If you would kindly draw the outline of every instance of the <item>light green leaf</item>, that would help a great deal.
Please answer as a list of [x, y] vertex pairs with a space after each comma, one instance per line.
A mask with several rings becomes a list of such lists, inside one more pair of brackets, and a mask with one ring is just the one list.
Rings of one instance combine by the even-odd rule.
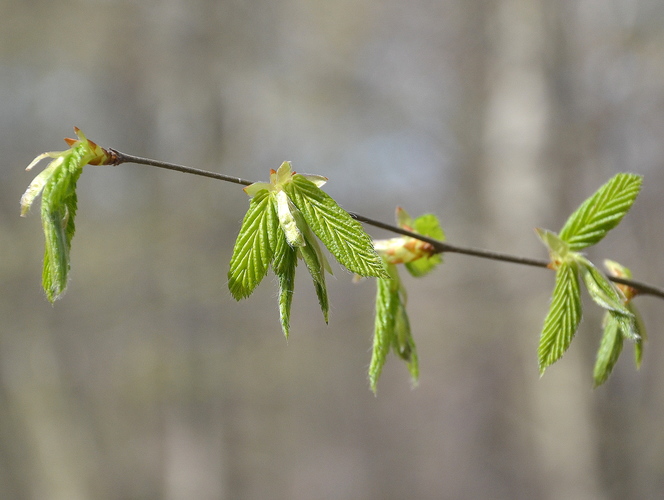
[[598, 352], [597, 353], [593, 376], [595, 388], [601, 385], [607, 380], [615, 365], [623, 348], [623, 338], [620, 325], [615, 316], [607, 312], [604, 319], [604, 331]]
[[315, 239], [309, 239], [305, 234], [305, 245], [297, 248], [299, 254], [303, 259], [308, 270], [313, 280], [314, 286], [324, 318], [325, 322], [328, 323], [329, 304], [325, 280], [325, 270], [324, 265], [321, 261], [322, 254], [318, 245]]
[[445, 235], [437, 216], [430, 214], [424, 214], [414, 219], [414, 232], [441, 241], [445, 241]]
[[569, 346], [581, 319], [582, 309], [580, 297], [580, 288], [578, 278], [577, 264], [573, 261], [562, 263], [556, 272], [556, 280], [551, 305], [545, 321], [538, 348], [539, 370], [542, 375], [546, 368], [561, 358]]
[[647, 334], [643, 320], [639, 312], [632, 303], [628, 303], [627, 306], [635, 317], [634, 325], [634, 329], [637, 336], [635, 340], [634, 357], [636, 368], [640, 369], [642, 360], [644, 343], [647, 339]]
[[[369, 378], [371, 390], [376, 394], [378, 380], [384, 366], [391, 347], [394, 340], [394, 326], [399, 305], [398, 292], [393, 289], [394, 280], [379, 278], [377, 280], [376, 310], [372, 354], [369, 370]], [[392, 275], [396, 273], [396, 265], [389, 265], [388, 269]]]
[[77, 205], [76, 185], [84, 166], [89, 164], [98, 165], [113, 163], [114, 155], [87, 139], [81, 130], [74, 127], [78, 139], [64, 139], [71, 148], [64, 151], [48, 152], [37, 156], [25, 170], [30, 170], [42, 160], [46, 158], [53, 158], [52, 162], [39, 174], [35, 177], [21, 198], [21, 216], [26, 216], [37, 196], [42, 193], [41, 214], [42, 224], [45, 236], [45, 246], [42, 284], [49, 301], [53, 302], [63, 294], [66, 289], [70, 267], [70, 254], [71, 244], [75, 231], [75, 220]]
[[286, 338], [289, 338], [290, 318], [290, 314], [295, 283], [295, 273], [297, 262], [297, 251], [288, 245], [286, 238], [283, 232], [277, 231], [277, 239], [272, 266], [274, 271], [278, 278], [279, 284], [279, 304], [280, 318], [283, 332]]
[[337, 260], [350, 271], [362, 276], [388, 277], [382, 261], [374, 250], [371, 239], [356, 220], [352, 219], [334, 200], [314, 184], [301, 175], [297, 174], [284, 187], [291, 200], [300, 211], [309, 226]]
[[273, 200], [267, 190], [260, 190], [250, 201], [250, 206], [243, 220], [241, 228], [235, 244], [228, 274], [228, 283], [229, 289], [234, 298], [238, 300], [248, 297], [265, 276], [278, 241], [279, 222]]
[[551, 259], [556, 265], [567, 258], [569, 251], [569, 245], [564, 241], [555, 233], [546, 229], [536, 228], [535, 231], [545, 245], [549, 250]]
[[67, 286], [70, 263], [71, 242], [75, 233], [75, 218], [77, 210], [77, 203], [76, 186], [84, 165], [82, 156], [83, 148], [79, 146], [63, 157], [61, 162], [55, 161], [58, 165], [44, 184], [42, 193], [41, 214], [42, 224], [45, 237], [45, 247], [42, 280], [43, 288], [49, 301], [53, 302], [63, 294]]
[[584, 282], [591, 297], [595, 302], [603, 308], [622, 315], [628, 318], [633, 318], [631, 313], [624, 304], [624, 298], [615, 286], [589, 261], [581, 255], [577, 254], [576, 259], [580, 266]]
[[642, 177], [634, 174], [620, 173], [613, 177], [579, 207], [569, 218], [560, 233], [560, 238], [568, 243], [571, 250], [579, 250], [599, 242], [608, 232], [616, 226], [631, 207], [641, 189]]
[[[413, 228], [414, 232], [441, 241], [445, 241], [445, 235], [436, 216], [432, 214], [424, 214], [413, 221]], [[413, 277], [420, 277], [426, 275], [443, 262], [442, 254], [438, 253], [423, 257], [404, 264], [406, 268]]]
[[419, 362], [415, 343], [411, 332], [409, 320], [405, 306], [405, 301], [403, 301], [403, 296], [400, 296], [399, 304], [396, 315], [394, 329], [395, 327], [394, 343], [393, 348], [398, 355], [406, 362], [413, 384], [416, 385], [419, 377]]

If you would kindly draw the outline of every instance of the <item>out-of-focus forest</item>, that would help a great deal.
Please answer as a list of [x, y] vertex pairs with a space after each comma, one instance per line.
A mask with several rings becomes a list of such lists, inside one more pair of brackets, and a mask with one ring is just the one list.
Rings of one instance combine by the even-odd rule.
[[[406, 368], [395, 357], [388, 362], [374, 398], [366, 381], [373, 326], [374, 282], [357, 283], [338, 265], [330, 281], [330, 326], [324, 324], [308, 276], [298, 277], [289, 342], [279, 327], [275, 280], [270, 276], [250, 299], [236, 304], [226, 288], [227, 265], [248, 198], [238, 186], [143, 166], [87, 167], [81, 177], [70, 286], [65, 297], [51, 307], [40, 288], [43, 237], [37, 208], [27, 219], [19, 218], [19, 198], [34, 175], [23, 169], [39, 152], [65, 149], [74, 124], [102, 146], [256, 180], [267, 180], [269, 170], [290, 159], [296, 170], [329, 176], [326, 190], [346, 208], [391, 223], [397, 204], [414, 214], [438, 214], [450, 242], [540, 258], [547, 257], [532, 228], [559, 229], [572, 209], [617, 171], [644, 174], [644, 190], [623, 223], [588, 255], [596, 262], [609, 257], [631, 267], [637, 279], [664, 286], [661, 255], [664, 249], [664, 3], [645, 0], [448, 0], [332, 0], [2, 1], [0, 21], [0, 319], [0, 497], [15, 499], [531, 499], [644, 499], [664, 496], [664, 303], [651, 297], [637, 299], [650, 333], [642, 369], [636, 372], [628, 345], [609, 382], [592, 391], [592, 368], [601, 333], [601, 314], [588, 300], [580, 331], [565, 357], [539, 378], [536, 349], [555, 275], [547, 271], [453, 255], [432, 275], [423, 279], [406, 278], [412, 327], [419, 350], [422, 376], [418, 388], [412, 390]], [[389, 234], [368, 227], [375, 238]]]

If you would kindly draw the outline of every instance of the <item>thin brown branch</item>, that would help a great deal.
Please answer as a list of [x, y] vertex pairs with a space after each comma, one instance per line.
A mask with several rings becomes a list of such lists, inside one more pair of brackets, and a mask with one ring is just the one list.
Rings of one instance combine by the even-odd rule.
[[[399, 227], [366, 217], [360, 214], [349, 212], [352, 217], [361, 222], [395, 233], [411, 237], [431, 244], [438, 253], [457, 253], [492, 260], [543, 268], [548, 268], [549, 260], [547, 260], [516, 256], [489, 250], [461, 247], [453, 245], [412, 232]], [[227, 175], [180, 165], [127, 154], [109, 148], [109, 151], [114, 159], [113, 164], [132, 163], [167, 169], [189, 174], [201, 176], [247, 186], [253, 183], [253, 181]], [[639, 294], [655, 296], [664, 299], [664, 289], [645, 283], [630, 279], [619, 278], [607, 275], [608, 279], [616, 283], [627, 285], [635, 289]]]

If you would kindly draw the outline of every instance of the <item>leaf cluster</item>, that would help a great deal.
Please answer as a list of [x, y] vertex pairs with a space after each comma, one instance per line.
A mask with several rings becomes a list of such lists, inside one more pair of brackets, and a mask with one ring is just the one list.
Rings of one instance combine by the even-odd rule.
[[290, 323], [290, 312], [295, 281], [294, 277], [298, 259], [303, 261], [312, 278], [324, 319], [328, 322], [329, 304], [325, 280], [325, 272], [331, 273], [331, 268], [318, 243], [319, 239], [339, 263], [352, 272], [361, 276], [388, 277], [384, 264], [374, 249], [371, 239], [357, 222], [319, 187], [327, 180], [319, 176], [304, 175], [293, 172], [290, 162], [284, 162], [277, 171], [271, 171], [271, 183], [256, 183], [244, 189], [252, 198], [235, 244], [228, 274], [228, 284], [231, 294], [238, 300], [248, 297], [260, 283], [271, 266], [279, 282], [279, 305], [282, 329], [285, 336], [289, 337]]
[[[549, 311], [545, 319], [538, 350], [539, 367], [541, 375], [552, 364], [561, 358], [570, 345], [582, 318], [581, 286], [582, 282], [593, 301], [606, 311], [603, 323], [604, 331], [597, 357], [594, 373], [595, 386], [601, 385], [608, 377], [615, 364], [622, 349], [623, 339], [628, 339], [637, 343], [637, 366], [640, 365], [642, 346], [645, 331], [631, 300], [621, 289], [612, 283], [580, 251], [601, 241], [610, 230], [617, 226], [634, 202], [640, 190], [642, 182], [641, 176], [621, 172], [612, 178], [583, 203], [567, 220], [559, 234], [538, 228], [537, 234], [548, 248], [550, 255], [550, 267], [556, 271], [556, 279]], [[610, 270], [626, 274], [630, 271], [614, 262]]]
[[[329, 305], [325, 275], [333, 273], [320, 244], [344, 267], [356, 275], [377, 278], [376, 309], [372, 355], [368, 379], [374, 393], [388, 354], [392, 352], [405, 361], [414, 383], [419, 375], [418, 357], [407, 312], [407, 292], [396, 267], [401, 263], [413, 277], [425, 276], [442, 262], [441, 247], [432, 244], [444, 241], [445, 236], [435, 215], [427, 214], [414, 219], [403, 209], [397, 208], [397, 225], [413, 235], [373, 241], [358, 222], [321, 189], [327, 179], [321, 176], [295, 173], [290, 162], [283, 162], [279, 169], [271, 171], [269, 182], [250, 183], [236, 178], [222, 177], [248, 186], [244, 189], [251, 199], [234, 246], [228, 274], [228, 288], [237, 301], [250, 296], [271, 268], [278, 279], [280, 320], [284, 336], [289, 337], [291, 309], [297, 264], [302, 261], [310, 274], [325, 322], [329, 321]], [[561, 358], [571, 344], [582, 318], [581, 287], [585, 288], [594, 302], [605, 310], [602, 335], [594, 370], [595, 386], [606, 381], [617, 361], [626, 339], [635, 343], [635, 364], [640, 367], [646, 333], [639, 314], [632, 302], [637, 290], [624, 285], [615, 285], [580, 251], [601, 241], [609, 231], [617, 226], [633, 204], [641, 188], [642, 177], [622, 172], [613, 177], [590, 197], [570, 216], [559, 233], [537, 228], [537, 234], [550, 251], [549, 267], [557, 272], [549, 310], [540, 336], [538, 356], [540, 374]], [[42, 153], [28, 166], [27, 171], [45, 158], [54, 159], [31, 183], [21, 199], [21, 216], [26, 215], [37, 197], [41, 194], [41, 217], [45, 238], [45, 246], [42, 282], [48, 300], [53, 302], [66, 291], [77, 208], [76, 186], [84, 166], [113, 164], [139, 160], [146, 164], [207, 175], [211, 173], [136, 157], [101, 148], [75, 127], [78, 139], [65, 139], [70, 148], [65, 151]], [[613, 261], [604, 261], [612, 277], [631, 279], [630, 270]], [[428, 237], [429, 242], [418, 239], [416, 235]]]
[[[377, 383], [390, 351], [406, 362], [413, 384], [417, 383], [419, 375], [419, 366], [415, 342], [412, 335], [406, 307], [407, 303], [407, 292], [398, 272], [397, 265], [402, 263], [413, 277], [421, 277], [429, 273], [442, 262], [442, 258], [429, 244], [411, 237], [402, 237], [386, 240], [374, 241], [374, 246], [385, 263], [389, 274], [389, 278], [377, 278], [377, 287], [373, 345], [369, 373], [369, 380], [372, 391], [376, 393]], [[426, 214], [413, 220], [406, 211], [398, 206], [396, 216], [398, 226], [410, 231], [442, 241], [445, 237], [437, 218], [431, 214]]]

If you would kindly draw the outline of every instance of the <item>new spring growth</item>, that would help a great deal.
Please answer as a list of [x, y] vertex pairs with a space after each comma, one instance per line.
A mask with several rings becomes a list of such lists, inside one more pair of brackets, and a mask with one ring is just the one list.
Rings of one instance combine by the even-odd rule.
[[77, 208], [76, 184], [84, 166], [89, 164], [100, 165], [113, 163], [114, 155], [86, 138], [82, 131], [75, 127], [74, 129], [78, 139], [64, 139], [71, 148], [64, 151], [46, 152], [36, 157], [25, 170], [30, 170], [44, 158], [53, 158], [49, 165], [35, 177], [21, 198], [21, 216], [26, 216], [37, 196], [42, 195], [41, 216], [45, 239], [45, 250], [42, 283], [48, 300], [52, 302], [62, 295], [66, 289], [70, 262], [69, 253], [75, 229], [74, 220]]
[[[377, 383], [390, 350], [405, 362], [414, 385], [418, 382], [419, 366], [415, 342], [412, 335], [406, 307], [407, 303], [407, 292], [397, 270], [397, 264], [404, 264], [409, 272], [416, 277], [422, 276], [428, 273], [441, 263], [442, 259], [431, 244], [406, 236], [374, 241], [374, 247], [385, 263], [390, 278], [377, 278], [377, 287], [372, 357], [369, 369], [369, 380], [371, 389], [375, 393], [377, 389]], [[403, 208], [396, 207], [396, 221], [401, 228], [443, 241], [444, 234], [436, 217], [430, 214], [421, 216], [413, 220]]]

